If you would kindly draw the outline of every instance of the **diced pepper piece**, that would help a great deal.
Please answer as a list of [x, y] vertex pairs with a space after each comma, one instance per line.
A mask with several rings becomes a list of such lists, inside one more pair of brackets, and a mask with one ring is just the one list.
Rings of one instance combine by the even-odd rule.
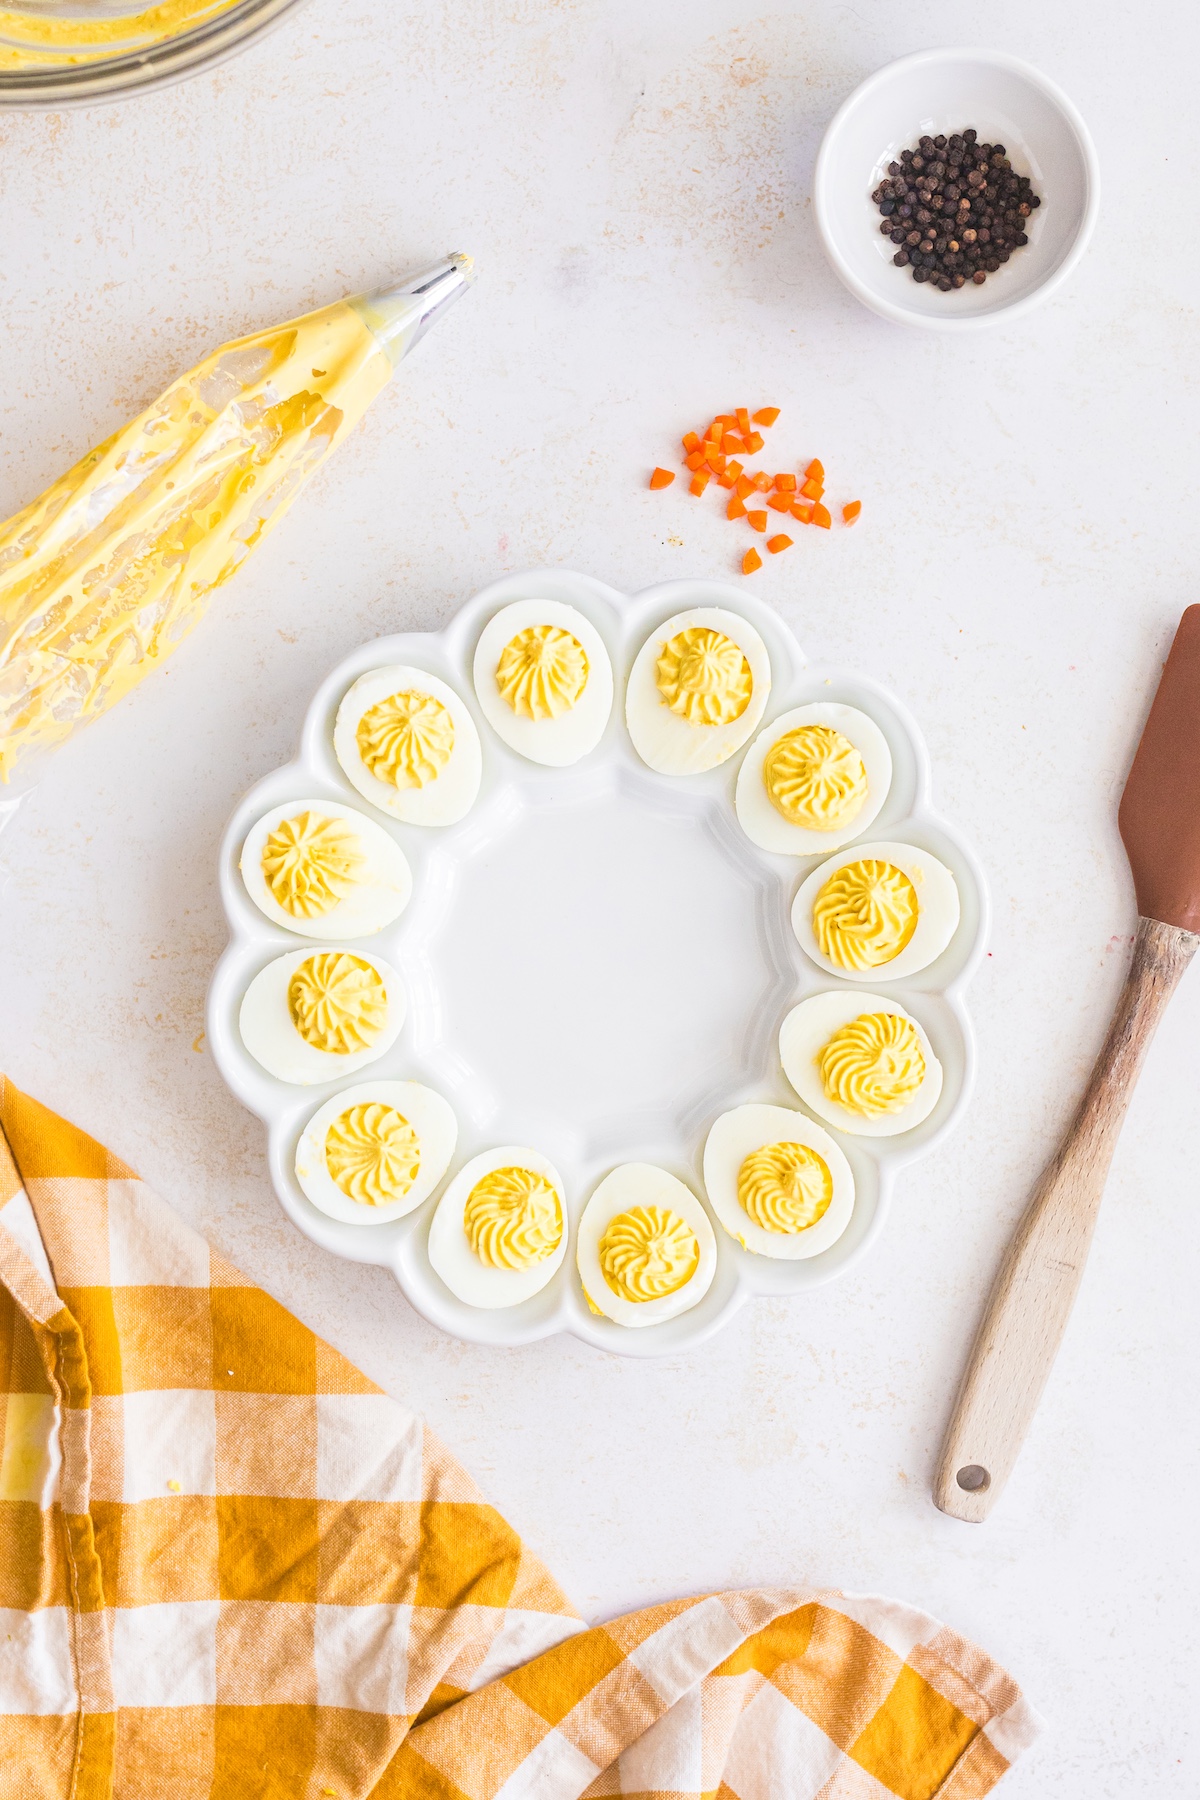
[[749, 453], [755, 454], [762, 450], [764, 446], [764, 441], [760, 434], [756, 432], [744, 440], [744, 444], [745, 450]]
[[794, 492], [797, 487], [797, 479], [795, 475], [787, 472], [775, 474], [773, 485], [777, 491], [784, 492]]
[[738, 407], [736, 414], [738, 429], [743, 437], [751, 435], [751, 422], [747, 409]]
[[700, 439], [694, 431], [690, 431], [682, 437], [682, 445], [686, 452], [691, 452], [696, 450], [700, 444]]
[[771, 477], [763, 472], [757, 472], [752, 478], [755, 489], [760, 492], [765, 493], [770, 492], [772, 488], [772, 484]]
[[825, 471], [822, 463], [817, 459], [813, 459], [805, 470], [806, 477], [823, 483]]
[[858, 518], [861, 512], [861, 501], [853, 501], [843, 506], [842, 511], [843, 524], [852, 525]]
[[813, 509], [813, 523], [821, 528], [829, 529], [831, 525], [831, 516], [828, 510], [824, 505], [817, 503]]
[[694, 472], [704, 464], [705, 458], [702, 450], [696, 450], [689, 453], [685, 459], [685, 466], [690, 470]]
[[735, 486], [738, 496], [744, 500], [755, 491], [753, 481], [744, 474], [739, 474], [735, 479]]
[[690, 484], [690, 492], [694, 495], [699, 496], [703, 494], [710, 480], [710, 473], [706, 470], [700, 470], [694, 475]]
[[813, 506], [800, 503], [791, 506], [791, 516], [801, 523], [809, 526], [813, 521]]
[[790, 513], [791, 507], [793, 503], [791, 494], [774, 494], [768, 499], [767, 504], [770, 508], [779, 512]]
[[661, 467], [656, 467], [652, 472], [649, 482], [649, 487], [653, 490], [661, 489], [670, 485], [675, 479], [675, 472]]
[[749, 574], [762, 567], [762, 560], [757, 551], [753, 547], [745, 552], [742, 563], [742, 574]]
[[781, 533], [767, 539], [767, 548], [773, 554], [777, 554], [792, 546], [794, 540], [788, 535]]
[[799, 491], [804, 498], [818, 502], [823, 496], [825, 490], [823, 485], [818, 479], [810, 477], [804, 483]]
[[765, 511], [749, 511], [746, 515], [749, 524], [755, 530], [761, 532], [766, 529], [767, 515]]
[[754, 422], [767, 428], [773, 426], [780, 414], [780, 409], [772, 407], [768, 407], [758, 410], [753, 416]]
[[735, 493], [731, 497], [727, 505], [726, 513], [728, 520], [735, 520], [746, 516], [746, 510], [742, 498]]

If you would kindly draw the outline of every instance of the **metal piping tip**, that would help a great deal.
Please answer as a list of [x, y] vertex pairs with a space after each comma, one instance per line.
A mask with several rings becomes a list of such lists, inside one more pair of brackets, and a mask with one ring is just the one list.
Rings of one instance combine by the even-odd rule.
[[385, 349], [394, 367], [407, 354], [474, 279], [474, 260], [469, 254], [457, 252], [446, 256], [438, 262], [351, 302]]

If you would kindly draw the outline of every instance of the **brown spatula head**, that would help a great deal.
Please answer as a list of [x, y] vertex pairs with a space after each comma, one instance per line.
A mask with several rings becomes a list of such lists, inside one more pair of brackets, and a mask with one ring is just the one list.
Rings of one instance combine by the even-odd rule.
[[1132, 869], [1139, 914], [1200, 934], [1200, 605], [1192, 605], [1182, 616], [1121, 800], [1118, 823]]

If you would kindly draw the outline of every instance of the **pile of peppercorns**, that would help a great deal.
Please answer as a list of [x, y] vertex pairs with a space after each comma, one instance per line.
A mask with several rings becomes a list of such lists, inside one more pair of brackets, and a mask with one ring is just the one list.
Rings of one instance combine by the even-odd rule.
[[979, 143], [975, 129], [949, 135], [922, 136], [914, 149], [902, 151], [871, 196], [884, 218], [879, 230], [898, 246], [892, 261], [900, 268], [911, 267], [915, 282], [933, 282], [942, 292], [962, 288], [969, 278], [977, 286], [1009, 260], [1012, 251], [1027, 244], [1026, 226], [1033, 210], [1041, 205], [1028, 177], [1015, 175], [1003, 144]]

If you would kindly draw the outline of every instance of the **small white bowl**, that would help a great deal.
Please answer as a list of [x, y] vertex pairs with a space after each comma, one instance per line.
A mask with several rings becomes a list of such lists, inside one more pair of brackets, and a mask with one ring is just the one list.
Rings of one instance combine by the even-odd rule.
[[[1060, 286], [1084, 254], [1100, 204], [1096, 151], [1081, 116], [1060, 89], [1037, 70], [1006, 53], [974, 49], [934, 49], [901, 58], [868, 77], [844, 102], [826, 130], [814, 170], [814, 207], [823, 245], [834, 271], [857, 298], [881, 316], [897, 322], [952, 332], [968, 331], [1020, 315]], [[869, 196], [892, 162], [921, 136], [957, 133], [973, 126], [982, 142], [1002, 142], [1017, 172], [1029, 175], [1042, 204], [1029, 218], [1028, 243], [984, 283], [946, 293], [893, 265], [895, 245], [878, 230], [883, 219]]]

